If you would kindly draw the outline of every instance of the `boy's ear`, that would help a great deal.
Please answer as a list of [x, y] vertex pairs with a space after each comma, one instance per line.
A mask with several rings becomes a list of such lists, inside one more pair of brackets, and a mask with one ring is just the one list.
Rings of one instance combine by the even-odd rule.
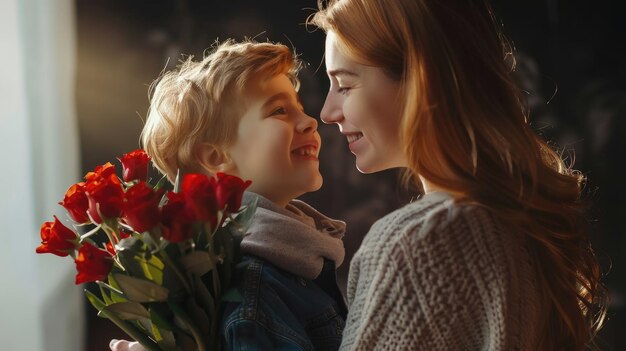
[[212, 174], [219, 172], [227, 172], [232, 169], [233, 165], [231, 160], [223, 149], [208, 143], [202, 143], [196, 146], [195, 154], [200, 167], [206, 171]]

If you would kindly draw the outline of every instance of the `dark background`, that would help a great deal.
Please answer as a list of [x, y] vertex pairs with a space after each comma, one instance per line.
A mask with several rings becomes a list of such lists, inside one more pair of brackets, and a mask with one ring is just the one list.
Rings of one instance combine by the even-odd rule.
[[[620, 350], [626, 347], [626, 318], [623, 307], [626, 282], [625, 195], [621, 166], [626, 156], [626, 85], [624, 21], [617, 1], [599, 0], [594, 2], [575, 0], [566, 1], [548, 0], [496, 0], [494, 6], [517, 50], [519, 82], [527, 92], [533, 124], [547, 137], [561, 145], [565, 154], [589, 179], [587, 190], [594, 200], [591, 229], [597, 254], [602, 263], [611, 297], [608, 322], [601, 335], [603, 350]], [[82, 149], [82, 167], [85, 172], [139, 146], [139, 136], [148, 105], [148, 86], [163, 70], [174, 68], [183, 54], [201, 57], [204, 50], [218, 39], [253, 37], [260, 41], [278, 41], [294, 47], [308, 66], [301, 74], [303, 103], [309, 115], [318, 116], [328, 87], [323, 64], [323, 33], [305, 27], [304, 21], [317, 5], [315, 0], [231, 1], [77, 0], [78, 58], [76, 99]], [[356, 249], [373, 221], [410, 200], [413, 195], [400, 189], [396, 170], [365, 176], [357, 172], [345, 141], [335, 127], [319, 124], [322, 137], [321, 170], [326, 182], [321, 190], [303, 197], [323, 212], [349, 222], [346, 244], [349, 257]], [[107, 320], [94, 318], [93, 308], [89, 307], [87, 350], [107, 350], [110, 338], [124, 338], [124, 334], [111, 325]], [[341, 284], [345, 283], [348, 263], [340, 269]]]

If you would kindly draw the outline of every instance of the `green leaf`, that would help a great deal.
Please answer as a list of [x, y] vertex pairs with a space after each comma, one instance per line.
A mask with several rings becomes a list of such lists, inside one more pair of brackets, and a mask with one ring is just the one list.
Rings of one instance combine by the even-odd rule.
[[214, 325], [213, 324], [214, 321], [210, 320], [205, 311], [196, 303], [194, 298], [190, 296], [185, 302], [185, 308], [195, 328], [199, 331], [199, 336], [203, 339], [204, 344], [208, 344], [209, 337], [212, 333]]
[[[99, 286], [99, 287], [107, 290], [113, 293], [115, 293], [119, 295], [123, 295], [123, 292], [118, 288], [114, 288], [113, 286], [106, 283], [102, 281], [98, 281], [96, 282]], [[110, 273], [109, 278], [109, 280], [112, 276]], [[112, 281], [108, 282], [111, 283], [111, 282]]]
[[99, 299], [96, 295], [85, 289], [84, 291], [90, 303], [99, 311], [101, 311], [106, 305], [103, 301]]
[[136, 277], [144, 277], [143, 270], [140, 266], [135, 260], [135, 256], [141, 256], [143, 252], [142, 250], [143, 242], [139, 238], [135, 237], [130, 237], [120, 240], [116, 245], [117, 258], [120, 262], [129, 275]]
[[159, 242], [161, 241], [162, 233], [160, 227], [156, 227], [152, 228], [149, 232], [145, 232], [141, 234], [141, 240], [149, 247], [154, 248], [158, 248], [159, 246]]
[[151, 321], [151, 330], [154, 337], [160, 347], [165, 351], [176, 351], [176, 341], [172, 332], [167, 330], [162, 330], [155, 325], [153, 321]]
[[234, 220], [239, 226], [240, 232], [241, 230], [244, 235], [251, 224], [255, 214], [257, 208], [258, 198], [254, 198], [254, 200], [247, 204], [245, 209], [236, 216]]
[[102, 298], [107, 306], [113, 304], [114, 302], [108, 295], [102, 285], [103, 283], [99, 281], [96, 283], [98, 283]]
[[164, 270], [163, 282], [162, 286], [168, 289], [169, 293], [168, 298], [175, 301], [181, 301], [187, 294], [185, 287], [176, 273], [170, 267], [166, 266]]
[[111, 292], [110, 296], [112, 301], [115, 302], [125, 302], [129, 300], [124, 297], [124, 296], [122, 291], [118, 284], [113, 275], [113, 273], [110, 273], [107, 280], [108, 280], [109, 285], [105, 284], [104, 283], [104, 287], [110, 290]]
[[104, 310], [114, 313], [118, 316], [123, 320], [137, 320], [141, 318], [150, 318], [150, 314], [144, 306], [139, 303], [128, 301], [129, 302], [124, 302], [112, 304], [105, 307]]
[[204, 310], [208, 316], [209, 320], [215, 320], [217, 317], [216, 313], [216, 309], [215, 298], [210, 293], [206, 285], [202, 282], [201, 277], [194, 277], [196, 285], [195, 293], [195, 297], [200, 305]]
[[115, 279], [119, 285], [125, 296], [128, 300], [141, 303], [148, 302], [159, 302], [167, 300], [169, 291], [168, 289], [150, 281], [129, 276], [122, 274], [114, 274]]
[[214, 240], [214, 246], [223, 262], [218, 267], [220, 281], [220, 285], [227, 288], [230, 284], [233, 265], [234, 262], [238, 262], [239, 258], [239, 248], [240, 242], [234, 239], [232, 233], [228, 230], [222, 228], [215, 233]]
[[150, 324], [150, 328], [155, 340], [158, 342], [163, 340], [163, 338], [159, 329], [159, 328], [154, 325], [155, 324], [151, 322]]
[[162, 351], [157, 344], [141, 331], [132, 325], [126, 322], [113, 313], [104, 309], [105, 306], [103, 301], [102, 301], [92, 293], [85, 289], [85, 294], [92, 305], [99, 311], [98, 316], [109, 319], [132, 338], [137, 341], [149, 351]]
[[177, 347], [176, 343], [176, 340], [173, 333], [171, 332], [166, 331], [162, 331], [163, 340], [162, 341], [158, 341], [157, 344], [165, 351], [177, 351], [181, 350]]
[[190, 320], [186, 312], [176, 303], [168, 301], [168, 305], [174, 314], [174, 325], [178, 328], [192, 335], [191, 324]]
[[147, 318], [137, 318], [139, 319], [131, 320], [146, 334], [152, 336], [152, 339], [156, 341], [156, 340], [153, 335], [151, 329], [151, 321]]
[[153, 188], [154, 191], [156, 191], [162, 188], [167, 181], [167, 176], [163, 175], [161, 178], [156, 184]]
[[167, 192], [165, 192], [162, 196], [159, 202], [158, 207], [161, 208], [165, 205], [166, 205], [168, 201]]
[[203, 251], [198, 250], [184, 256], [180, 257], [178, 261], [185, 270], [186, 271], [198, 276], [201, 276], [209, 272], [215, 268], [215, 260], [209, 252]]
[[[178, 350], [197, 350], [198, 348], [192, 335], [191, 335], [184, 332], [177, 333], [179, 332], [175, 333], [176, 343]], [[218, 348], [213, 348], [211, 349], [204, 349], [207, 350], [221, 350]]]
[[119, 285], [115, 279], [114, 274], [115, 273], [110, 273], [107, 280], [110, 286], [114, 289], [121, 291], [121, 289]]
[[163, 330], [174, 331], [175, 327], [159, 312], [157, 307], [153, 304], [149, 307], [150, 319], [159, 329]]
[[155, 256], [151, 256], [148, 260], [142, 257], [136, 256], [134, 258], [139, 265], [142, 269], [145, 277], [159, 285], [163, 285], [163, 273], [164, 265], [162, 261]]
[[193, 323], [191, 319], [187, 313], [177, 304], [168, 300], [168, 304], [170, 308], [174, 313], [174, 321], [175, 325], [181, 329], [190, 333], [193, 337], [198, 349], [203, 350], [205, 349], [204, 341], [197, 327]]

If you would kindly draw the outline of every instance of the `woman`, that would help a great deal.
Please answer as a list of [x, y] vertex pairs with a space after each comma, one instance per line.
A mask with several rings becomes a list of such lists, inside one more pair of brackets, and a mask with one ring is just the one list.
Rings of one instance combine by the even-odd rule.
[[403, 349], [446, 350], [579, 350], [590, 346], [604, 316], [604, 296], [599, 267], [590, 246], [584, 217], [585, 203], [580, 199], [584, 177], [564, 164], [559, 155], [532, 131], [523, 104], [523, 97], [510, 76], [515, 61], [485, 0], [332, 0], [309, 20], [326, 32], [326, 66], [331, 86], [320, 117], [326, 123], [335, 123], [347, 139], [359, 170], [367, 174], [395, 167], [405, 167], [407, 180], [423, 186], [424, 196], [376, 222], [351, 262], [348, 290], [349, 312], [341, 348], [345, 350], [392, 350]]

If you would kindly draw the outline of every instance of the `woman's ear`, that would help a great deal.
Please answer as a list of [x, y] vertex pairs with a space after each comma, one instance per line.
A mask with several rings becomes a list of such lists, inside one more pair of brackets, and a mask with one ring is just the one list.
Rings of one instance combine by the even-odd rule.
[[219, 172], [234, 173], [235, 166], [230, 158], [224, 149], [208, 143], [201, 143], [195, 147], [195, 155], [199, 165], [205, 172], [212, 174]]

